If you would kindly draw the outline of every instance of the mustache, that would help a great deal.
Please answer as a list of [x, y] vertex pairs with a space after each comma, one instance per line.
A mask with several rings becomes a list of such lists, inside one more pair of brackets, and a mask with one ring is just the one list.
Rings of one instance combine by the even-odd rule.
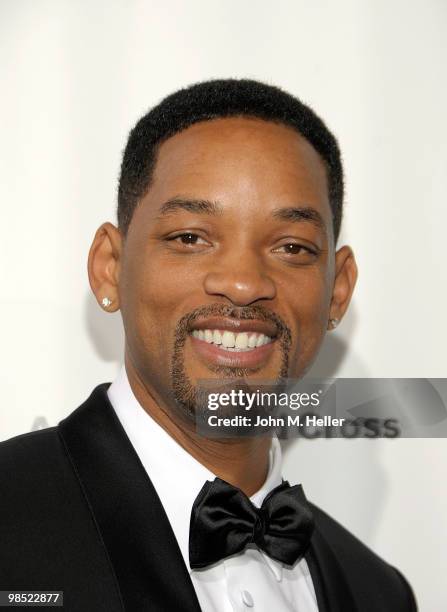
[[292, 335], [289, 327], [283, 319], [276, 313], [260, 305], [247, 306], [241, 307], [217, 303], [199, 307], [188, 313], [181, 318], [177, 324], [175, 334], [177, 347], [185, 342], [192, 325], [199, 319], [208, 317], [219, 316], [242, 320], [256, 320], [269, 321], [275, 325], [277, 333], [277, 338], [280, 339], [282, 344], [287, 346], [290, 344]]

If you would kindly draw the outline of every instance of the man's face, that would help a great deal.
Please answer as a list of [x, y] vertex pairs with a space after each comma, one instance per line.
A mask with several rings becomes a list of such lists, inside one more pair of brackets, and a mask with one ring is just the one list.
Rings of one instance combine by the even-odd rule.
[[173, 398], [187, 405], [199, 379], [244, 378], [249, 381], [300, 377], [313, 361], [327, 328], [334, 278], [334, 241], [325, 167], [320, 157], [311, 145], [293, 129], [275, 123], [245, 118], [230, 118], [197, 123], [161, 144], [150, 188], [135, 210], [122, 253], [119, 287], [119, 298], [126, 334], [126, 352], [138, 376], [155, 397], [169, 405]]

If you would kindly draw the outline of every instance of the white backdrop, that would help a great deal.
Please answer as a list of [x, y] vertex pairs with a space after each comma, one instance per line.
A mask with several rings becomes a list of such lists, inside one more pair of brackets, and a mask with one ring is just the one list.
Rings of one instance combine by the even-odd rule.
[[[446, 47], [447, 5], [446, 0], [340, 0], [336, 2], [297, 0], [118, 1], [0, 0], [1, 123], [0, 154], [2, 346], [0, 433], [1, 439], [38, 427], [55, 424], [84, 400], [97, 383], [112, 380], [122, 359], [123, 339], [119, 316], [102, 313], [90, 294], [86, 271], [87, 250], [98, 225], [105, 220], [115, 221], [116, 187], [121, 153], [129, 128], [149, 107], [180, 86], [213, 77], [254, 77], [282, 86], [315, 107], [337, 135], [343, 151], [347, 177], [346, 217], [341, 242], [349, 242], [355, 249], [361, 274], [352, 308], [337, 332], [329, 337], [313, 372], [329, 376], [446, 377], [445, 324], [447, 298], [445, 264], [447, 126]], [[444, 440], [329, 441], [293, 443], [286, 451], [286, 477], [303, 483], [310, 498], [335, 516], [387, 560], [399, 567], [413, 584], [422, 611], [439, 612], [447, 608], [444, 573], [447, 563], [447, 495], [445, 481], [447, 446]]]

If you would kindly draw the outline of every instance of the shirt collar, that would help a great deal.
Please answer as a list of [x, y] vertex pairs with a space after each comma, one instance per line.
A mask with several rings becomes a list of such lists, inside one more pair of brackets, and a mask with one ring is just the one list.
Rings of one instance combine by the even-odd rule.
[[[161, 501], [176, 537], [186, 565], [189, 569], [189, 533], [190, 513], [194, 502], [199, 492], [207, 480], [214, 481], [215, 475], [187, 452], [160, 426], [149, 415], [138, 402], [131, 388], [124, 364], [108, 390], [108, 397], [123, 427], [152, 482]], [[259, 507], [269, 492], [282, 483], [281, 473], [282, 467], [281, 447], [277, 438], [273, 438], [269, 456], [269, 471], [264, 485], [250, 498], [254, 505]]]

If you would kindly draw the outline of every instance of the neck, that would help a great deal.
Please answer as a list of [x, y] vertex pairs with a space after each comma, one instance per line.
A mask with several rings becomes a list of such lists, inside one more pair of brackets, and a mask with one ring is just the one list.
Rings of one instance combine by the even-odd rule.
[[187, 420], [176, 418], [169, 409], [161, 407], [161, 402], [157, 400], [144, 384], [126, 355], [126, 371], [132, 391], [141, 406], [169, 435], [193, 457], [221, 479], [239, 488], [249, 497], [258, 491], [263, 485], [267, 477], [269, 465], [269, 452], [271, 444], [271, 437], [267, 436], [238, 439], [211, 439], [200, 436], [196, 433], [193, 426]]

